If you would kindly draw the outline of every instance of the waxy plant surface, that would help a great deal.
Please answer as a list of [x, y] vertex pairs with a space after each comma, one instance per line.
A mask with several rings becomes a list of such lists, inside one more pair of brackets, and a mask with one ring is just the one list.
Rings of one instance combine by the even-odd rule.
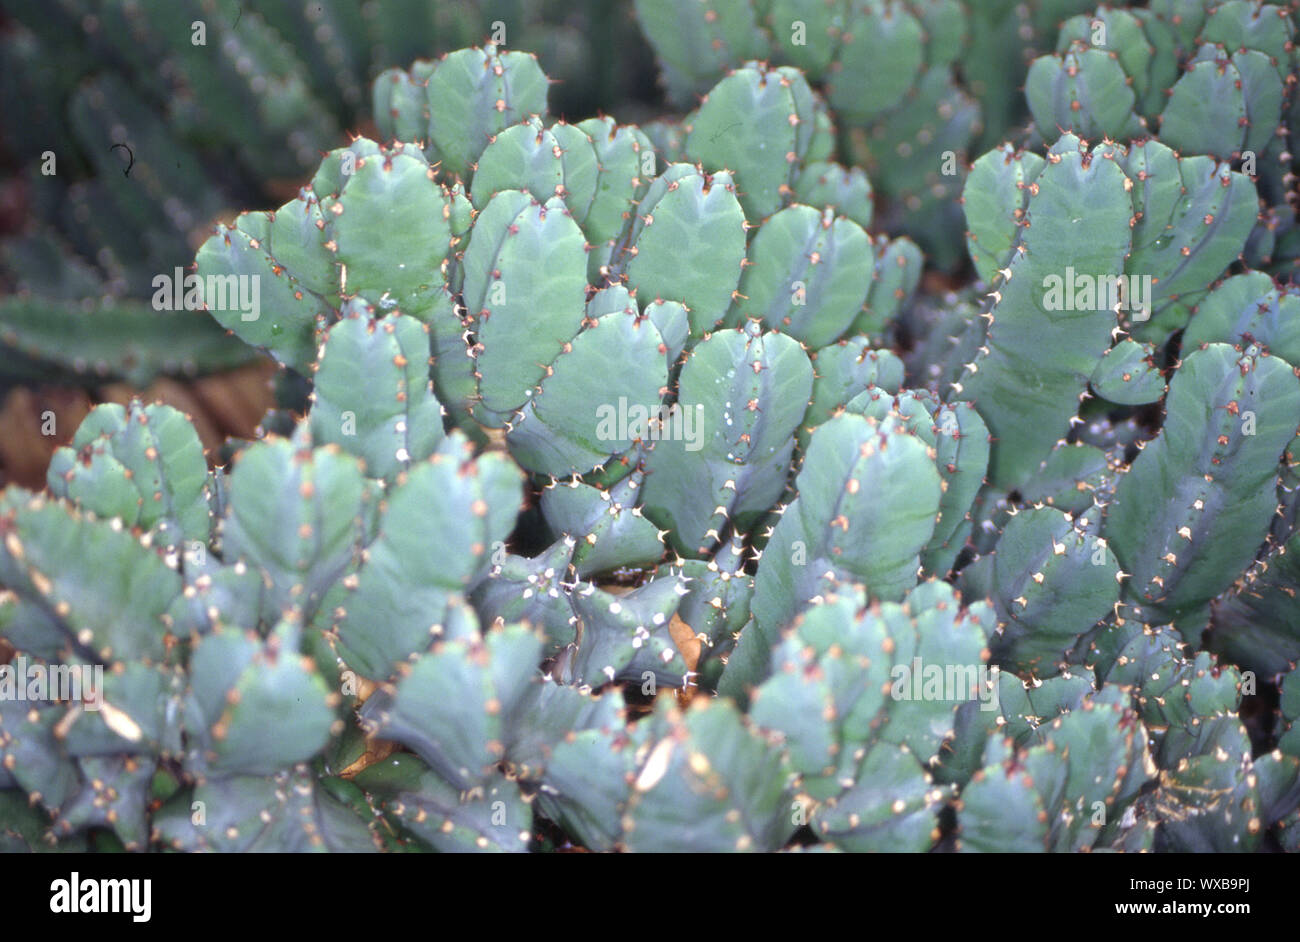
[[[234, 27], [207, 1], [60, 0], [41, 10], [8, 0], [6, 120], [50, 130], [18, 143], [44, 221], [2, 241], [4, 374], [136, 380], [273, 359], [278, 402], [254, 435], [207, 451], [185, 411], [145, 399], [95, 406], [53, 456], [42, 491], [10, 484], [0, 504], [0, 849], [487, 851], [1268, 851], [1300, 849], [1300, 324], [1293, 132], [1300, 130], [1300, 3], [1185, 0], [1105, 7], [1068, 0], [642, 0], [621, 4], [465, 4], [249, 3]], [[604, 39], [553, 24], [593, 15], [642, 49], [664, 96], [654, 116], [556, 112], [554, 98], [624, 76]], [[128, 131], [134, 167], [101, 141]], [[205, 240], [190, 257], [174, 256], [196, 225]], [[87, 676], [79, 694], [41, 682]]]

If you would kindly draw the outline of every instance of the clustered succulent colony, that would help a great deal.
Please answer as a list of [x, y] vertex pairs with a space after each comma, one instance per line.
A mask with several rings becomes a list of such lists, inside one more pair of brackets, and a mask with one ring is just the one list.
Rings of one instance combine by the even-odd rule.
[[[91, 702], [0, 698], [0, 839], [6, 849], [491, 850], [767, 851], [810, 846], [851, 851], [1297, 850], [1300, 846], [1300, 534], [1300, 294], [1293, 286], [1297, 3], [1161, 0], [1133, 9], [1005, 0], [637, 0], [634, 10], [682, 116], [640, 125], [551, 117], [547, 77], [532, 54], [490, 43], [381, 73], [372, 85], [377, 134], [331, 150], [291, 200], [220, 225], [193, 259], [212, 319], [312, 384], [307, 409], [269, 414], [262, 439], [234, 444], [230, 466], [211, 468], [187, 417], [166, 405], [98, 406], [53, 460], [42, 495], [10, 486], [0, 497], [0, 632], [28, 664], [104, 665], [103, 685]], [[259, 285], [259, 311], [232, 302], [248, 282]]]

